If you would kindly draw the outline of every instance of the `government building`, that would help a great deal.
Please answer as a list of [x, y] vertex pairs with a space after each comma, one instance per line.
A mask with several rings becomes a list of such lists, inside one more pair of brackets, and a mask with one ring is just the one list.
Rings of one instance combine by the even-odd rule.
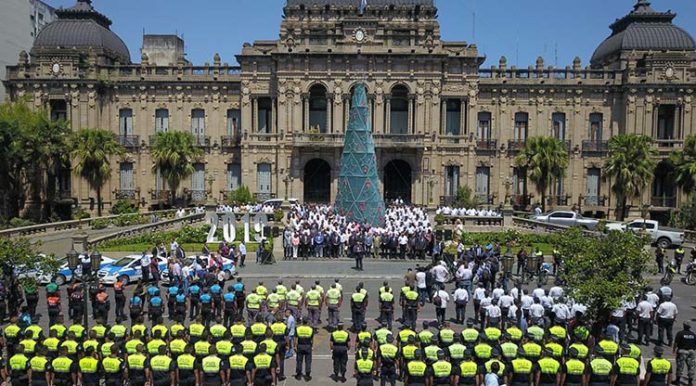
[[[67, 119], [73, 130], [96, 127], [112, 129], [128, 152], [112, 161], [113, 174], [104, 193], [107, 208], [119, 198], [132, 198], [146, 208], [167, 202], [169, 191], [152, 168], [149, 147], [157, 131], [190, 130], [205, 155], [195, 163], [193, 175], [181, 184], [176, 196], [184, 204], [215, 204], [225, 199], [227, 192], [245, 184], [258, 199], [294, 197], [306, 202], [331, 202], [336, 198], [338, 174], [353, 85], [366, 83], [383, 197], [431, 206], [452, 202], [459, 187], [469, 186], [482, 206], [498, 206], [507, 202], [522, 210], [540, 202], [540, 195], [513, 161], [528, 137], [553, 136], [566, 143], [570, 158], [566, 177], [555, 181], [547, 196], [547, 207], [571, 209], [591, 215], [614, 216], [617, 201], [611, 190], [612, 181], [601, 173], [611, 136], [621, 133], [638, 133], [653, 137], [659, 156], [654, 180], [632, 204], [632, 211], [648, 209], [653, 217], [667, 216], [686, 199], [670, 177], [670, 166], [664, 161], [696, 128], [694, 91], [696, 87], [696, 44], [690, 34], [672, 23], [676, 14], [653, 9], [647, 0], [640, 0], [610, 26], [611, 31], [586, 65], [578, 57], [569, 66], [551, 67], [541, 58], [526, 68], [511, 67], [504, 57], [484, 65], [484, 58], [473, 43], [448, 41], [441, 34], [434, 0], [370, 0], [364, 9], [360, 0], [287, 0], [277, 39], [244, 44], [237, 56], [239, 66], [222, 63], [218, 55], [203, 65], [190, 63], [184, 57], [184, 41], [175, 35], [145, 35], [140, 55], [133, 55], [110, 27], [111, 21], [87, 0], [79, 0], [73, 8], [56, 10], [58, 18], [40, 31], [30, 52], [19, 52], [17, 64], [8, 67], [4, 83], [12, 100], [27, 97], [36, 108], [46, 107], [55, 119]], [[61, 202], [88, 208], [96, 194], [66, 165], [60, 180]]]

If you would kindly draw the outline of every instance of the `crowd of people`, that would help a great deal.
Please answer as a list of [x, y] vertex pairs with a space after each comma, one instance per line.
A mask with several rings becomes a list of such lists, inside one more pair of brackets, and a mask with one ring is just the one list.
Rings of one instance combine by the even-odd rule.
[[441, 214], [445, 216], [460, 217], [501, 217], [500, 213], [493, 209], [479, 208], [481, 209], [473, 208], [462, 208], [446, 206], [441, 206], [436, 209], [435, 214]]
[[216, 211], [219, 213], [256, 213], [273, 214], [276, 208], [273, 205], [255, 204], [235, 205], [221, 204], [217, 206]]

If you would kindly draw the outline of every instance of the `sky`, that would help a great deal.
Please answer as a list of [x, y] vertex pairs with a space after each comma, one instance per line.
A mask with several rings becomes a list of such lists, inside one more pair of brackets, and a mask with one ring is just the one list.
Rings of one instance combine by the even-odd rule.
[[[483, 66], [497, 65], [500, 56], [506, 56], [509, 65], [524, 67], [534, 65], [537, 57], [542, 56], [546, 64], [561, 67], [571, 64], [577, 55], [586, 66], [595, 48], [610, 34], [609, 24], [630, 12], [636, 0], [436, 0], [443, 40], [476, 43], [480, 53], [487, 58]], [[219, 52], [223, 63], [236, 63], [235, 55], [241, 52], [242, 43], [278, 38], [284, 0], [200, 0], [196, 1], [172, 0], [93, 0], [94, 7], [113, 21], [112, 29], [127, 43], [133, 62], [139, 62], [143, 34], [177, 34], [184, 37], [187, 59], [198, 65], [212, 63], [214, 54]], [[658, 11], [672, 10], [678, 14], [673, 22], [696, 37], [696, 0], [652, 0], [652, 7]], [[71, 7], [77, 0], [43, 0], [55, 7]]]

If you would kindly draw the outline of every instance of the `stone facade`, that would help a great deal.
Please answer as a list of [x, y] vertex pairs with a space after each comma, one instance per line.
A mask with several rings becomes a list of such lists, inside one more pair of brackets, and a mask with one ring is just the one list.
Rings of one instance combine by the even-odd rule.
[[[159, 130], [191, 130], [206, 154], [178, 193], [192, 203], [215, 203], [224, 199], [227, 191], [243, 183], [260, 199], [294, 197], [311, 201], [334, 201], [351, 88], [358, 80], [367, 84], [382, 189], [387, 199], [401, 198], [416, 204], [433, 206], [450, 201], [459, 186], [469, 185], [483, 205], [497, 206], [509, 201], [521, 210], [539, 201], [539, 194], [514, 167], [514, 159], [527, 137], [554, 136], [566, 142], [571, 157], [565, 179], [555, 182], [548, 196], [548, 205], [611, 216], [617, 201], [601, 171], [610, 136], [621, 133], [641, 133], [655, 138], [660, 160], [682, 145], [685, 136], [696, 133], [696, 118], [693, 113], [696, 82], [696, 53], [692, 47], [663, 50], [619, 47], [616, 54], [584, 67], [578, 58], [569, 67], [546, 66], [542, 58], [526, 69], [507, 65], [505, 58], [486, 69], [475, 44], [443, 41], [432, 0], [381, 1], [359, 10], [358, 2], [331, 0], [318, 7], [314, 1], [292, 0], [286, 5], [278, 39], [245, 44], [237, 58], [239, 67], [220, 62], [217, 54], [211, 64], [191, 65], [182, 58], [176, 64], [154, 65], [144, 54], [140, 63], [124, 63], [122, 59], [104, 60], [110, 50], [35, 49], [8, 69], [6, 84], [13, 98], [28, 96], [36, 106], [62, 107], [73, 129], [103, 127], [113, 130], [129, 150], [126, 156], [113, 160], [113, 175], [108, 187], [107, 205], [120, 197], [133, 197], [144, 205], [156, 205], [162, 200], [162, 186], [153, 174], [149, 151], [150, 138]], [[678, 206], [683, 198], [668, 178], [665, 164], [659, 163], [655, 183], [633, 202], [635, 212], [648, 203], [655, 217]], [[73, 176], [64, 193], [84, 205], [93, 197], [85, 182]], [[626, 18], [628, 24], [639, 21], [640, 15], [661, 15], [670, 27], [673, 14], [657, 13], [641, 0]]]

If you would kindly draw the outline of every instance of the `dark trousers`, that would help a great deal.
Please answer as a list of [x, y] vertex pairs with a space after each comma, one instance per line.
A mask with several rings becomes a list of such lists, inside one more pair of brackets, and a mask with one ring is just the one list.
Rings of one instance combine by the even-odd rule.
[[664, 332], [666, 332], [667, 340], [667, 344], [672, 347], [673, 341], [673, 329], [674, 319], [657, 318], [658, 332], [658, 336], [657, 338], [658, 344], [663, 344], [664, 340], [663, 339]]
[[465, 315], [466, 303], [456, 303], [455, 305], [456, 317], [456, 321], [459, 323], [463, 323], [465, 320]]
[[117, 319], [118, 317], [125, 318], [125, 314], [124, 311], [126, 300], [124, 295], [116, 295], [115, 298], [115, 309]]
[[380, 386], [384, 386], [388, 383], [392, 386], [396, 386], [396, 380], [397, 376], [396, 375], [395, 368], [387, 368], [383, 366], [380, 373]]
[[199, 309], [199, 302], [197, 301], [191, 301], [190, 308], [189, 318], [190, 320], [194, 320], [197, 316], [200, 310]]
[[359, 253], [355, 255], [356, 267], [356, 269], [362, 271], [363, 269], [363, 258], [362, 254]]
[[393, 318], [393, 310], [381, 310], [380, 313], [379, 321], [383, 322], [387, 324], [388, 329], [392, 330]]
[[446, 308], [442, 307], [436, 307], [436, 316], [438, 324], [441, 325], [443, 324], [445, 320], [445, 316]]
[[637, 342], [642, 343], [648, 344], [651, 336], [650, 331], [652, 322], [650, 318], [640, 318], [638, 321], [638, 335]]
[[304, 363], [304, 375], [311, 376], [312, 354], [311, 349], [302, 348], [298, 348], [296, 358], [296, 375], [302, 375], [303, 365]]
[[347, 365], [348, 357], [347, 352], [338, 352], [334, 351], [332, 356], [333, 362], [333, 371], [334, 375], [339, 377], [344, 376], [347, 370]]

